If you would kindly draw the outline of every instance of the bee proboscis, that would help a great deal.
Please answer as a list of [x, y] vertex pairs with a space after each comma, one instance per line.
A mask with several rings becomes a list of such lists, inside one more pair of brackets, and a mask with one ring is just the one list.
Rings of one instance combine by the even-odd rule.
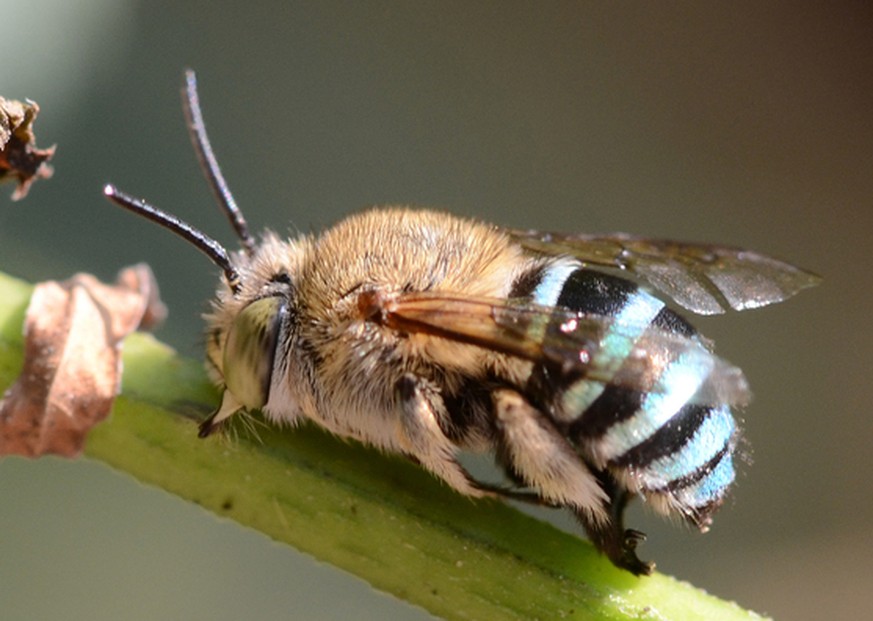
[[[309, 419], [336, 434], [410, 457], [463, 495], [523, 498], [572, 510], [596, 546], [618, 566], [637, 574], [650, 573], [654, 565], [638, 559], [635, 549], [644, 534], [623, 526], [624, 505], [635, 495], [643, 496], [658, 513], [680, 516], [705, 531], [735, 476], [733, 461], [739, 433], [730, 408], [746, 404], [750, 393], [742, 371], [713, 354], [711, 343], [646, 287], [610, 272], [630, 274], [691, 312], [705, 315], [777, 303], [818, 282], [818, 276], [767, 256], [734, 248], [615, 235], [576, 235], [510, 230], [440, 212], [399, 207], [375, 208], [348, 217], [321, 234], [284, 239], [269, 231], [256, 241], [226, 186], [206, 135], [193, 72], [186, 72], [185, 107], [193, 142], [212, 186], [242, 245], [232, 255], [211, 237], [173, 216], [107, 185], [104, 192], [112, 201], [175, 232], [205, 253], [224, 273], [208, 319], [207, 366], [224, 393], [220, 407], [199, 428], [203, 438], [240, 410], [261, 410], [269, 421], [286, 424]], [[511, 482], [504, 488], [475, 480], [458, 461], [460, 451], [491, 452]]]

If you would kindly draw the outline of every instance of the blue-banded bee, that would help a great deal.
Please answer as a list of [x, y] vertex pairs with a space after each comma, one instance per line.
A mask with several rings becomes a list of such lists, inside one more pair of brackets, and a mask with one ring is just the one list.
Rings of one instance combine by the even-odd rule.
[[[733, 461], [739, 433], [731, 408], [748, 402], [749, 390], [741, 371], [713, 354], [711, 344], [682, 317], [647, 289], [609, 270], [629, 273], [693, 313], [708, 314], [758, 307], [783, 300], [819, 281], [815, 275], [747, 250], [612, 235], [564, 235], [506, 229], [434, 211], [381, 207], [350, 216], [323, 233], [285, 240], [268, 231], [256, 242], [229, 193], [206, 136], [193, 72], [186, 75], [185, 109], [196, 150], [242, 246], [230, 255], [218, 242], [180, 220], [107, 185], [104, 192], [112, 201], [173, 230], [207, 254], [225, 273], [208, 319], [207, 365], [223, 393], [221, 406], [199, 428], [203, 438], [240, 410], [261, 410], [269, 420], [283, 425], [309, 419], [336, 434], [410, 457], [463, 495], [523, 498], [572, 510], [596, 546], [617, 565], [635, 574], [648, 574], [654, 565], [638, 560], [635, 549], [643, 534], [623, 526], [623, 511], [630, 496], [642, 495], [657, 512], [679, 516], [705, 530], [735, 477]], [[511, 482], [504, 488], [476, 481], [458, 461], [460, 451], [492, 452]]]

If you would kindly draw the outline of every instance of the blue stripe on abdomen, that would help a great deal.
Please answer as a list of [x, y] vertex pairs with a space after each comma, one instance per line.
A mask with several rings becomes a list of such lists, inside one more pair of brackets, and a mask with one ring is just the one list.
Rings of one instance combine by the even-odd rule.
[[598, 441], [597, 453], [599, 457], [607, 461], [620, 458], [623, 454], [650, 438], [690, 400], [711, 372], [713, 363], [712, 357], [703, 349], [692, 348], [681, 355], [665, 369], [653, 388], [643, 399], [640, 409], [630, 418], [613, 424]]
[[549, 266], [542, 272], [539, 282], [533, 290], [531, 295], [533, 303], [551, 307], [556, 306], [568, 280], [573, 273], [580, 270], [579, 262], [573, 259], [561, 259]]
[[664, 307], [664, 303], [643, 290], [624, 291], [623, 304], [614, 316], [611, 324], [600, 341], [599, 348], [589, 364], [592, 369], [596, 369], [599, 377], [605, 382], [593, 382], [584, 378], [569, 387], [562, 396], [561, 401], [562, 410], [568, 415], [578, 415], [587, 411], [603, 393], [609, 379], [619, 370], [633, 350], [635, 345]]
[[676, 502], [687, 509], [705, 509], [716, 505], [721, 502], [727, 489], [735, 478], [735, 470], [733, 464], [732, 452], [728, 450], [724, 454], [722, 458], [707, 474], [691, 485], [679, 489], [672, 493]]
[[692, 480], [701, 475], [702, 471], [717, 454], [725, 450], [731, 443], [736, 430], [736, 425], [730, 410], [725, 404], [709, 411], [709, 415], [701, 422], [686, 443], [671, 454], [652, 461], [644, 467], [634, 471], [636, 480], [641, 490], [656, 491], [682, 479]]

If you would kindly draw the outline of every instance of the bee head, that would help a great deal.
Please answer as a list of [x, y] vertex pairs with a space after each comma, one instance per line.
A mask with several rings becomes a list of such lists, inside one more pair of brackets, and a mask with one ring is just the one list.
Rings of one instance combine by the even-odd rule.
[[211, 340], [207, 353], [211, 365], [225, 386], [221, 407], [200, 427], [200, 436], [209, 435], [221, 421], [243, 409], [250, 410], [263, 408], [269, 398], [278, 343], [288, 306], [285, 299], [279, 296], [271, 296], [258, 299], [248, 304], [233, 318], [225, 331], [219, 330]]
[[210, 320], [210, 337], [207, 350], [209, 364], [214, 375], [225, 387], [221, 406], [200, 426], [200, 436], [205, 437], [215, 430], [220, 422], [241, 410], [262, 408], [268, 402], [278, 344], [287, 330], [290, 305], [294, 289], [287, 260], [296, 256], [294, 243], [280, 242], [274, 235], [267, 235], [261, 245], [256, 244], [245, 220], [226, 184], [212, 150], [202, 117], [194, 72], [189, 70], [185, 75], [183, 106], [193, 144], [210, 185], [240, 241], [241, 250], [231, 256], [219, 242], [180, 219], [109, 185], [104, 186], [104, 193], [109, 200], [176, 233], [207, 255], [224, 273], [224, 284], [220, 287]]
[[221, 421], [241, 410], [262, 409], [270, 399], [272, 383], [278, 369], [287, 362], [280, 349], [280, 344], [292, 342], [297, 331], [296, 325], [297, 289], [295, 283], [306, 242], [281, 240], [274, 234], [268, 232], [250, 257], [246, 252], [236, 253], [231, 260], [240, 277], [239, 288], [235, 291], [224, 285], [219, 286], [211, 312], [205, 316], [208, 323], [207, 362], [214, 380], [225, 387], [221, 406], [201, 427], [201, 436], [209, 435]]

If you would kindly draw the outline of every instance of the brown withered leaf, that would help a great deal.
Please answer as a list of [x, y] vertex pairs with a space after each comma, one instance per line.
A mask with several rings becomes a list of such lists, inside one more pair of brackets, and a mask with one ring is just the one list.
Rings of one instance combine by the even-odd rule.
[[89, 274], [78, 274], [64, 282], [47, 281], [35, 287], [25, 318], [25, 361], [19, 378], [0, 400], [0, 455], [15, 454], [34, 457], [50, 453], [74, 458], [80, 454], [89, 430], [107, 416], [120, 387], [121, 375], [120, 345], [123, 338], [138, 327], [149, 327], [162, 319], [167, 313], [159, 298], [156, 280], [147, 265], [141, 264], [120, 271], [115, 285], [105, 285]]
[[32, 183], [37, 179], [50, 177], [54, 170], [46, 163], [54, 156], [55, 146], [44, 149], [37, 148], [32, 125], [39, 112], [39, 107], [35, 102], [29, 101], [25, 103], [0, 97], [0, 181], [17, 179], [17, 186], [11, 197], [14, 201], [25, 197]]

